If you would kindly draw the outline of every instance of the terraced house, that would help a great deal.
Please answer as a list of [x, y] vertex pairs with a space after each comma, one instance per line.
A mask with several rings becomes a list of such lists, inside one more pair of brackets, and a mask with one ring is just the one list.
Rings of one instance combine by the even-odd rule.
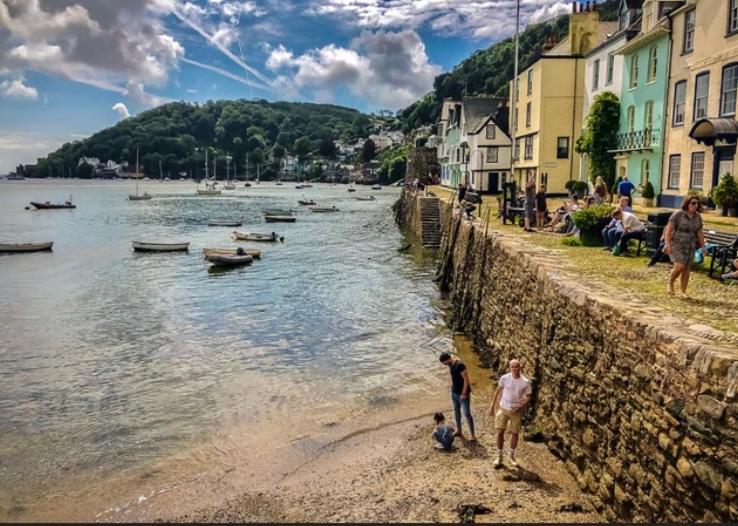
[[628, 176], [633, 183], [641, 187], [650, 181], [656, 191], [658, 200], [661, 183], [665, 109], [670, 50], [670, 21], [667, 15], [682, 5], [683, 1], [667, 1], [645, 0], [642, 5], [641, 26], [640, 33], [618, 51], [624, 57], [624, 71], [621, 88], [621, 106], [618, 142], [615, 149], [618, 176]]
[[738, 134], [738, 123], [736, 119], [736, 102], [738, 90], [738, 0], [690, 0], [671, 14], [673, 42], [670, 73], [666, 143], [663, 170], [666, 175], [663, 190], [662, 204], [666, 206], [679, 206], [685, 194], [692, 188], [708, 194], [724, 173], [736, 174], [736, 138]]

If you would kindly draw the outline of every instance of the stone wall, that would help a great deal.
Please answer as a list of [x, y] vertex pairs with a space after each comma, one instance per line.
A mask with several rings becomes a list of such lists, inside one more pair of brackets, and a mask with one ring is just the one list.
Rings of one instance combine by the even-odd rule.
[[[590, 493], [593, 505], [612, 521], [738, 521], [738, 349], [713, 341], [721, 338], [706, 327], [686, 327], [682, 321], [654, 306], [627, 301], [601, 287], [583, 284], [567, 273], [556, 255], [491, 228], [487, 236], [481, 226], [462, 222], [444, 206], [444, 240], [440, 255], [439, 280], [450, 296], [455, 327], [472, 335], [485, 362], [502, 373], [511, 357], [522, 359], [525, 374], [534, 382], [534, 400], [527, 427], [541, 430], [550, 449], [562, 459], [582, 490]], [[712, 338], [697, 336], [701, 331]]]
[[415, 147], [408, 152], [406, 175], [406, 183], [409, 184], [417, 177], [424, 184], [431, 184], [433, 179], [438, 180], [440, 169], [437, 158], [437, 148]]

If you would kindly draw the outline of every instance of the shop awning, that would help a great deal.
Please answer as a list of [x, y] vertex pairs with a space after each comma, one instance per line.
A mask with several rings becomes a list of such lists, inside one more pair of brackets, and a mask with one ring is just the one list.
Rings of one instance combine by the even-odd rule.
[[694, 123], [690, 131], [689, 136], [696, 141], [712, 147], [718, 141], [724, 141], [728, 143], [735, 143], [738, 136], [738, 122], [733, 118], [703, 118]]

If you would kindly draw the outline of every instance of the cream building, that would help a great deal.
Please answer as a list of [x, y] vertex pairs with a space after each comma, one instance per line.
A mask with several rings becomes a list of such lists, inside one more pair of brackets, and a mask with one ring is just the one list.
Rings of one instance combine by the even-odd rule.
[[504, 100], [496, 98], [478, 97], [463, 97], [461, 116], [461, 143], [464, 175], [475, 189], [483, 193], [498, 193], [501, 189], [501, 183], [508, 177], [511, 165], [511, 139], [507, 133], [508, 111]]
[[738, 135], [738, 123], [736, 119], [736, 101], [738, 90], [738, 0], [688, 0], [686, 4], [671, 14], [672, 28], [672, 48], [666, 123], [665, 152], [663, 163], [664, 174], [662, 206], [680, 206], [684, 195], [692, 188], [708, 194], [724, 173], [736, 174], [736, 139]]
[[[535, 177], [537, 184], [547, 183], [549, 193], [565, 193], [566, 181], [579, 178], [580, 158], [574, 151], [574, 146], [581, 133], [585, 90], [584, 75], [586, 66], [584, 56], [617, 30], [617, 22], [601, 23], [593, 2], [584, 4], [574, 4], [575, 10], [570, 16], [569, 35], [558, 44], [544, 53], [538, 60], [519, 75], [517, 95], [510, 83], [510, 108], [517, 107], [512, 118], [512, 131], [516, 138], [513, 167], [513, 178], [521, 186], [529, 176]], [[577, 12], [576, 5], [581, 5], [581, 11]]]

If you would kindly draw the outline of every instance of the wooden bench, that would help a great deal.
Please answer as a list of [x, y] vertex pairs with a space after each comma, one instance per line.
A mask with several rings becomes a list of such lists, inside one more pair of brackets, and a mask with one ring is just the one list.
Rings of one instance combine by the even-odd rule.
[[738, 257], [738, 234], [729, 232], [720, 232], [712, 230], [704, 230], [705, 242], [715, 246], [710, 252], [711, 260], [709, 276], [713, 278], [713, 273], [720, 267], [720, 276], [726, 273], [726, 269], [731, 262]]

